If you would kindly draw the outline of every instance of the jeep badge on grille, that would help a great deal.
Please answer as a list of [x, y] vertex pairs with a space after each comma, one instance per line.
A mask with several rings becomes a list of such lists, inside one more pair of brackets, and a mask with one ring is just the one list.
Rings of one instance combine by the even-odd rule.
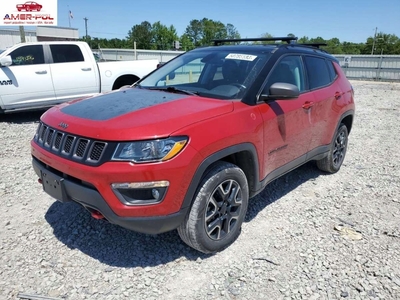
[[68, 124], [62, 122], [58, 124], [58, 126], [64, 128], [62, 129], [66, 129], [68, 126]]

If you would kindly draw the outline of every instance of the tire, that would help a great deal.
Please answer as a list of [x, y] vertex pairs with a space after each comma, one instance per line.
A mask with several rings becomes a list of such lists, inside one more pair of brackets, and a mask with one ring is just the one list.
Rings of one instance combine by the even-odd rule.
[[327, 156], [327, 157], [317, 161], [317, 167], [321, 170], [330, 173], [336, 173], [340, 168], [344, 160], [347, 149], [348, 143], [348, 131], [346, 125], [342, 124], [341, 123], [336, 133], [333, 141], [331, 145], [331, 148]]
[[235, 241], [241, 232], [241, 227], [247, 210], [249, 194], [247, 179], [243, 171], [235, 165], [227, 162], [217, 162], [205, 175], [199, 186], [191, 208], [189, 212], [182, 223], [178, 228], [179, 235], [184, 242], [191, 247], [203, 253], [214, 253], [224, 249]]
[[128, 76], [124, 76], [119, 78], [115, 81], [113, 85], [112, 90], [115, 90], [128, 85], [131, 85], [138, 81], [140, 79], [136, 76], [132, 75]]

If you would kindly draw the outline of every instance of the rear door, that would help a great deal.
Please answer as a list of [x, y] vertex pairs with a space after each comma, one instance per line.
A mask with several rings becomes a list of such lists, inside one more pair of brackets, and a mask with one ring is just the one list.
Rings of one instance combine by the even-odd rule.
[[50, 51], [53, 58], [53, 62], [50, 66], [54, 87], [57, 99], [60, 102], [82, 97], [90, 96], [99, 92], [98, 70], [94, 58], [85, 56], [78, 44], [49, 44]]
[[309, 149], [312, 155], [314, 150], [321, 146], [329, 144], [332, 138], [336, 124], [331, 124], [337, 119], [331, 115], [335, 113], [336, 99], [341, 97], [341, 91], [340, 87], [336, 81], [337, 75], [335, 70], [331, 61], [322, 57], [312, 56], [305, 56], [304, 60], [306, 68], [309, 87], [310, 91], [314, 94], [314, 100], [308, 109], [310, 125], [311, 125], [311, 139]]
[[270, 74], [262, 93], [269, 94], [269, 88], [273, 83], [280, 82], [288, 83], [296, 85], [299, 89], [300, 95], [297, 99], [287, 100], [281, 100], [279, 99], [260, 104], [259, 108], [263, 117], [264, 123], [264, 163], [266, 175], [281, 167], [289, 170], [305, 161], [305, 155], [309, 147], [311, 136], [310, 132], [309, 113], [302, 107], [307, 103], [314, 101], [313, 94], [305, 90], [306, 83], [303, 63], [300, 55], [288, 55], [277, 62]]
[[7, 67], [3, 66], [0, 70], [0, 93], [4, 109], [15, 109], [30, 108], [53, 105], [56, 99], [53, 86], [49, 64], [45, 59], [45, 57], [43, 45], [22, 45], [10, 53], [13, 64]]

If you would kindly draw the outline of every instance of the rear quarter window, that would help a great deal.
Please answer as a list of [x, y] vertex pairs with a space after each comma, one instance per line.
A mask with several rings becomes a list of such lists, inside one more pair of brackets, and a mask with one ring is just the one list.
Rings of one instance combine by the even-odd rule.
[[310, 56], [305, 56], [305, 63], [307, 71], [308, 78], [309, 84], [309, 88], [312, 89], [320, 88], [324, 86], [329, 85], [332, 81], [330, 72], [326, 60], [322, 58]]
[[331, 81], [332, 83], [335, 79], [337, 75], [336, 71], [333, 65], [333, 62], [329, 60], [326, 61], [328, 68], [328, 69], [330, 76]]

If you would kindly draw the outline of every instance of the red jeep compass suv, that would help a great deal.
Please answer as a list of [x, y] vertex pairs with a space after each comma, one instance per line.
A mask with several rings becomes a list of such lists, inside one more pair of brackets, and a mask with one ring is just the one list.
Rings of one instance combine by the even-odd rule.
[[295, 42], [295, 37], [263, 39], [282, 42], [273, 44], [225, 45], [230, 42], [254, 41], [256, 39], [216, 40], [215, 46], [196, 49], [178, 56], [130, 87], [98, 96], [59, 105], [44, 113], [31, 144], [33, 165], [45, 192], [61, 202], [74, 201], [84, 206], [93, 216], [138, 232], [154, 234], [176, 229], [184, 242], [201, 252], [212, 253], [225, 248], [237, 238], [251, 198], [262, 190], [271, 181], [310, 160], [316, 160], [318, 168], [331, 173], [338, 172], [344, 159], [354, 115], [353, 89], [343, 73], [336, 59], [315, 45], [302, 45]]

